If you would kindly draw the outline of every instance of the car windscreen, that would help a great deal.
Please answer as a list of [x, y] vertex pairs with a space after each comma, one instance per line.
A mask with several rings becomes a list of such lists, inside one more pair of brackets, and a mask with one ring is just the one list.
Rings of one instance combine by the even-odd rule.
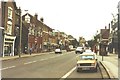
[[95, 56], [93, 55], [81, 55], [80, 58], [82, 60], [94, 60], [95, 58]]

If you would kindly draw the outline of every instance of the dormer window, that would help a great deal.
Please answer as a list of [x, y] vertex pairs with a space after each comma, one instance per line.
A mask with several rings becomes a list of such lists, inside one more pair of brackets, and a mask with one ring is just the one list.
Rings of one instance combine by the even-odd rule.
[[30, 16], [28, 15], [25, 16], [25, 21], [28, 23], [30, 23]]
[[12, 16], [13, 10], [11, 7], [8, 7], [8, 18], [12, 20]]

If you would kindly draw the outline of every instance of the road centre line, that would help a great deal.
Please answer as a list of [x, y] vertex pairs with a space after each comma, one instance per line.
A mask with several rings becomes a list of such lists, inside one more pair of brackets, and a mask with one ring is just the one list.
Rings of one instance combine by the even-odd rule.
[[62, 77], [61, 78], [60, 80], [62, 80], [68, 77], [76, 68], [76, 66], [73, 68], [67, 73]]
[[50, 58], [54, 58], [58, 56], [52, 56], [54, 57], [50, 57]]
[[[47, 60], [51, 58], [55, 58], [60, 56], [62, 55], [59, 55], [55, 56], [48, 58], [39, 60], [42, 61]], [[13, 68], [17, 66], [9, 66], [11, 67], [7, 67], [0, 69], [1, 70], [3, 70]], [[31, 61], [29, 62], [24, 63], [24, 65], [34, 63], [38, 61]]]
[[37, 62], [38, 61], [33, 61], [24, 63], [25, 64], [29, 64]]
[[[58, 57], [56, 56], [52, 57], [43, 59], [38, 60], [40, 61], [49, 60], [47, 59]], [[32, 61], [24, 63], [25, 65], [28, 64], [34, 63], [38, 61]]]
[[49, 59], [47, 58], [46, 59], [42, 59], [39, 61], [43, 61]]
[[[51, 58], [55, 58], [63, 55], [63, 54], [55, 56], [48, 58], [39, 60], [42, 61], [47, 60]], [[11, 67], [7, 67], [0, 69], [0, 70], [4, 70], [16, 67], [17, 66], [9, 66]], [[38, 61], [31, 61], [29, 62], [24, 63], [24, 65], [34, 63]]]
[[7, 67], [0, 69], [0, 70], [4, 70], [16, 67], [17, 66], [9, 66], [11, 67]]

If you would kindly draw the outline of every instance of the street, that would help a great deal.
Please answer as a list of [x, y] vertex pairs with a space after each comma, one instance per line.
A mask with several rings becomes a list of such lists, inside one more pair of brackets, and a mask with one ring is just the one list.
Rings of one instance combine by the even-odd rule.
[[99, 67], [97, 72], [90, 71], [86, 71], [78, 72], [76, 70], [76, 56], [77, 56], [79, 55], [74, 53], [76, 52], [73, 51], [71, 52], [63, 52], [62, 54], [58, 54], [52, 53], [36, 56], [27, 58], [22, 58], [7, 60], [2, 62], [2, 68], [1, 70], [2, 74], [2, 78], [60, 78], [58, 79], [63, 78], [102, 78], [101, 71], [100, 73]]
[[41, 2], [29, 0], [22, 1], [18, 0], [8, 0], [0, 2], [0, 20], [1, 18], [0, 27], [0, 58], [1, 62], [0, 71], [1, 71], [0, 75], [0, 79], [5, 80], [23, 79], [23, 78], [32, 80], [37, 78], [38, 79], [47, 79], [51, 78], [51, 80], [55, 79], [59, 80], [80, 79], [86, 80], [87, 79], [93, 79], [97, 80], [104, 79], [120, 79], [120, 21], [120, 0], [105, 0], [93, 1], [89, 0], [87, 1], [79, 0], [73, 1], [75, 0], [66, 1], [60, 0], [56, 1], [56, 0], [51, 1], [39, 0]]

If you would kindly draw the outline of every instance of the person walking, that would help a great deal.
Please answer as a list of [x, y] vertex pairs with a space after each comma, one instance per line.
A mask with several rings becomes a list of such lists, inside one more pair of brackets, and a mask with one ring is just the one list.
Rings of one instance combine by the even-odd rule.
[[32, 48], [30, 48], [30, 56], [32, 52]]

